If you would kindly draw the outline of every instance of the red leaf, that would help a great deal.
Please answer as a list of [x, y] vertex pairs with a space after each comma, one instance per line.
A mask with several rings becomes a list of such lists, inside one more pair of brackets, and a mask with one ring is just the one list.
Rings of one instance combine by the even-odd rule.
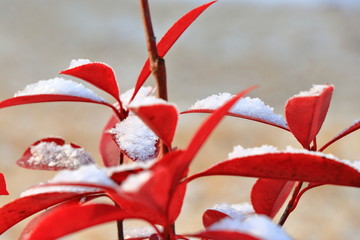
[[166, 145], [170, 147], [174, 136], [177, 124], [178, 118], [178, 112], [176, 108], [172, 105], [165, 103], [167, 104], [158, 104], [146, 106], [134, 107], [130, 107], [130, 111], [131, 110], [136, 113], [137, 116], [163, 141]]
[[0, 208], [0, 234], [1, 234], [11, 227], [17, 223], [30, 216], [40, 211], [57, 204], [71, 199], [78, 198], [88, 194], [92, 194], [95, 192], [82, 192], [81, 194], [77, 193], [69, 192], [48, 192], [24, 197], [17, 199], [5, 205]]
[[60, 74], [64, 74], [79, 78], [86, 81], [103, 90], [113, 96], [116, 100], [120, 102], [119, 95], [120, 95], [119, 90], [116, 79], [115, 74], [112, 68], [105, 64], [101, 63], [90, 63], [61, 71]]
[[[73, 163], [70, 158], [67, 158], [66, 153], [64, 156], [60, 157], [59, 153], [55, 152], [53, 157], [49, 151], [48, 158], [42, 157], [35, 162], [33, 161], [29, 161], [33, 156], [31, 149], [41, 143], [53, 143], [54, 145], [59, 147], [64, 146], [65, 142], [63, 139], [54, 137], [50, 138], [45, 138], [35, 142], [24, 152], [22, 156], [17, 162], [18, 166], [23, 167], [28, 169], [45, 170], [57, 171], [59, 170], [70, 169], [72, 170], [77, 168], [84, 164], [93, 164], [94, 162], [90, 155], [88, 155], [85, 151], [84, 154], [77, 159], [73, 159], [74, 161]], [[73, 149], [77, 149], [82, 148], [77, 145], [73, 143], [69, 144]], [[45, 148], [41, 150], [41, 151], [45, 151]], [[65, 150], [68, 151], [69, 149]]]
[[[251, 117], [249, 116], [238, 114], [229, 112], [225, 115], [235, 117], [242, 118], [250, 120], [259, 122], [273, 126], [289, 131], [290, 130], [286, 127], [282, 125], [278, 124], [274, 122], [271, 122], [265, 119]], [[192, 109], [190, 110], [181, 112], [181, 114], [194, 113], [212, 113], [216, 110], [206, 109]]]
[[360, 121], [356, 121], [356, 122], [346, 129], [341, 132], [335, 137], [330, 141], [323, 146], [319, 151], [321, 151], [321, 152], [327, 148], [330, 145], [338, 140], [355, 131], [359, 129], [360, 127]]
[[36, 222], [32, 228], [27, 228], [28, 232], [22, 233], [21, 240], [55, 239], [62, 237], [80, 230], [104, 223], [117, 220], [122, 220], [128, 218], [136, 218], [136, 215], [132, 215], [118, 207], [110, 205], [104, 204], [78, 205], [74, 205], [62, 207], [63, 206], [57, 207], [49, 211], [40, 218], [42, 219], [37, 219]]
[[320, 129], [325, 119], [330, 103], [334, 87], [331, 85], [327, 85], [325, 89], [321, 89], [321, 93], [310, 94], [312, 90], [310, 90], [309, 94], [301, 95], [290, 98], [286, 103], [285, 112], [287, 123], [290, 129], [290, 130], [303, 147], [310, 150], [310, 143], [314, 140]]
[[2, 108], [19, 105], [35, 103], [48, 102], [57, 102], [61, 101], [68, 102], [66, 101], [75, 102], [85, 102], [99, 104], [104, 105], [111, 108], [117, 115], [119, 115], [119, 111], [112, 105], [106, 102], [96, 101], [89, 98], [86, 98], [68, 95], [52, 94], [40, 94], [36, 95], [32, 95], [15, 97], [7, 99], [1, 102], [0, 103], [0, 108]]
[[249, 240], [260, 240], [262, 239], [258, 238], [252, 236], [248, 234], [238, 232], [234, 231], [213, 231], [209, 230], [201, 233], [199, 233], [195, 235], [189, 235], [192, 237], [196, 237], [200, 238], [204, 240]]
[[4, 175], [1, 172], [0, 174], [0, 195], [9, 195], [9, 194], [6, 188], [6, 183]]
[[224, 161], [215, 165], [204, 171], [194, 175], [188, 178], [187, 181], [204, 176], [221, 175], [244, 176], [262, 178], [280, 179], [296, 181], [313, 182], [321, 184], [329, 184], [360, 187], [360, 172], [356, 169], [343, 162], [329, 158], [325, 154], [324, 156], [304, 153], [268, 153], [270, 154], [253, 155]]
[[[160, 41], [157, 45], [158, 54], [161, 57], [165, 56], [168, 51], [176, 41], [198, 16], [206, 9], [211, 5], [217, 1], [213, 1], [194, 9], [186, 14], [181, 18], [168, 30]], [[151, 73], [149, 60], [147, 60], [144, 65], [141, 71], [137, 81], [133, 95], [131, 100], [133, 100], [137, 93], [148, 77]]]
[[221, 220], [226, 217], [230, 217], [228, 215], [222, 212], [212, 209], [207, 209], [204, 213], [202, 217], [203, 224], [205, 228], [207, 228], [213, 224]]
[[295, 183], [294, 181], [267, 179], [262, 178], [257, 180], [252, 189], [251, 194], [251, 201], [253, 206], [256, 213], [266, 215], [272, 218], [275, 216], [282, 206], [291, 192]]
[[105, 127], [104, 128], [101, 138], [99, 148], [103, 163], [107, 167], [117, 166], [119, 164], [121, 151], [120, 150], [118, 146], [113, 139], [112, 135], [107, 131], [112, 128], [120, 121], [118, 119], [114, 114], [109, 120]]

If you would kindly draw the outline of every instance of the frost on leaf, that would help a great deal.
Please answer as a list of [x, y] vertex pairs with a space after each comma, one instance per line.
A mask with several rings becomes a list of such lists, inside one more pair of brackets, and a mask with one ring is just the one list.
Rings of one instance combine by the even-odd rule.
[[248, 217], [242, 220], [229, 218], [225, 218], [214, 224], [207, 229], [214, 231], [234, 231], [251, 235], [259, 238], [265, 240], [274, 240], [272, 239], [281, 240], [289, 240], [291, 239], [284, 231], [281, 227], [272, 222], [270, 218], [262, 215], [249, 215]]
[[[152, 87], [148, 86], [146, 87], [141, 87], [138, 92], [136, 96], [133, 101], [135, 100], [140, 101], [144, 98], [152, 95], [154, 91], [154, 90]], [[121, 94], [120, 98], [126, 109], [130, 103], [130, 100], [133, 95], [135, 89], [133, 88], [132, 88]]]
[[53, 141], [49, 142], [42, 141], [30, 147], [29, 152], [25, 155], [30, 155], [30, 157], [25, 156], [17, 162], [18, 164], [23, 167], [34, 169], [59, 170], [57, 169], [76, 169], [84, 165], [94, 164], [93, 158], [82, 148], [73, 146], [68, 144], [60, 145]]
[[121, 184], [121, 189], [126, 192], [136, 192], [151, 178], [152, 174], [152, 172], [150, 171], [142, 171], [142, 172], [128, 176], [126, 180]]
[[212, 208], [210, 209], [215, 210], [221, 212], [225, 214], [234, 219], [237, 219], [242, 220], [248, 216], [249, 214], [253, 214], [254, 212], [254, 210], [251, 204], [247, 203], [238, 204], [234, 204], [230, 205], [230, 204], [223, 203], [221, 204], [217, 204]]
[[[229, 113], [248, 117], [248, 118], [261, 120], [285, 128], [287, 128], [286, 122], [283, 116], [278, 114], [275, 114], [272, 107], [265, 105], [263, 101], [258, 98], [243, 97], [230, 109]], [[221, 94], [211, 96], [204, 99], [198, 101], [193, 105], [191, 106], [190, 111], [195, 110], [214, 110], [218, 108], [233, 97], [234, 95], [227, 93], [219, 93]]]
[[255, 155], [259, 155], [267, 153], [270, 153], [279, 152], [277, 148], [273, 146], [268, 145], [264, 145], [260, 147], [250, 148], [243, 148], [243, 147], [239, 145], [234, 147], [232, 152], [228, 154], [228, 159], [233, 159], [248, 156]]
[[126, 119], [119, 123], [113, 128], [109, 131], [114, 137], [120, 149], [130, 158], [134, 160], [145, 161], [155, 158], [157, 154], [157, 150], [158, 138], [137, 116], [133, 115], [129, 115]]
[[295, 97], [305, 97], [318, 96], [322, 94], [325, 89], [329, 87], [329, 85], [316, 85], [316, 84], [308, 91], [302, 91], [294, 96]]
[[45, 94], [50, 94], [67, 95], [84, 98], [90, 99], [99, 102], [105, 102], [102, 98], [97, 95], [91, 90], [82, 85], [71, 80], [67, 80], [62, 78], [55, 78], [47, 80], [42, 80], [36, 83], [27, 85], [24, 90], [19, 91], [15, 93], [14, 97]]

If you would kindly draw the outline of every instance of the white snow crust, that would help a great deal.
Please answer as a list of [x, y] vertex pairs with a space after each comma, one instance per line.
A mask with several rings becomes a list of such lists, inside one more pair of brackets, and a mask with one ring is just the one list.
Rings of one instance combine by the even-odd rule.
[[113, 180], [109, 178], [105, 170], [99, 168], [94, 165], [85, 165], [87, 166], [83, 166], [76, 170], [71, 171], [69, 170], [65, 170], [61, 171], [50, 180], [49, 183], [75, 183], [92, 184], [111, 187], [116, 187], [117, 185]]
[[[124, 234], [126, 239], [131, 238], [145, 238], [149, 237], [153, 234], [156, 233], [155, 229], [152, 227], [146, 226], [148, 227], [129, 227], [125, 228]], [[161, 228], [159, 225], [158, 228], [160, 227]]]
[[40, 166], [46, 165], [50, 167], [64, 168], [69, 169], [76, 169], [83, 165], [94, 164], [94, 159], [82, 148], [74, 148], [68, 144], [62, 145], [58, 145], [54, 142], [41, 142], [36, 145], [30, 147], [31, 157], [27, 161], [30, 165], [35, 166], [39, 165]]
[[136, 174], [133, 174], [127, 177], [123, 183], [121, 185], [121, 189], [126, 192], [136, 192], [151, 178], [152, 174], [152, 172], [150, 171], [143, 171]]
[[231, 204], [222, 203], [221, 204], [217, 204], [212, 208], [210, 209], [216, 210], [225, 214], [234, 219], [237, 219], [242, 220], [248, 216], [250, 214], [254, 214], [254, 210], [252, 205], [249, 203], [235, 204], [229, 205]]
[[171, 103], [168, 102], [162, 99], [158, 98], [154, 96], [148, 96], [146, 97], [136, 98], [127, 106], [130, 108], [136, 108], [144, 106], [161, 105], [170, 105], [175, 107], [176, 108], [175, 104]]
[[137, 116], [133, 115], [129, 115], [126, 119], [119, 123], [113, 128], [108, 131], [114, 136], [116, 141], [119, 146], [131, 159], [143, 161], [147, 161], [152, 159], [156, 157], [157, 151], [156, 146], [158, 138]]
[[[272, 107], [265, 105], [263, 101], [258, 98], [245, 97], [238, 100], [236, 104], [231, 108], [229, 112], [231, 113], [248, 116], [248, 117], [261, 119], [281, 126], [286, 127], [287, 126], [286, 121], [282, 115], [275, 114]], [[235, 95], [228, 93], [221, 93], [219, 94], [210, 96], [202, 100], [198, 100], [195, 104], [190, 107], [190, 110], [200, 109], [209, 110], [215, 110], [223, 105]]]
[[91, 90], [82, 85], [71, 80], [67, 80], [62, 78], [57, 77], [52, 79], [39, 81], [39, 82], [27, 85], [24, 90], [19, 91], [15, 93], [14, 97], [33, 95], [46, 94], [52, 94], [67, 95], [85, 98], [90, 99], [95, 101], [104, 102], [104, 99], [103, 99], [97, 95]]
[[101, 190], [98, 188], [87, 187], [77, 186], [43, 186], [39, 185], [39, 186], [31, 188], [23, 192], [22, 192], [20, 196], [23, 197], [40, 194], [44, 193], [59, 192], [64, 192], [77, 193], [79, 194], [89, 192], [97, 192]]
[[[147, 97], [153, 94], [154, 93], [154, 89], [152, 87], [148, 86], [144, 87], [141, 87], [138, 92], [136, 96], [133, 101]], [[134, 92], [135, 88], [132, 88], [121, 94], [120, 99], [122, 102], [125, 108], [127, 108], [129, 104], [131, 98]]]
[[324, 90], [330, 86], [333, 86], [331, 85], [313, 85], [313, 87], [308, 91], [303, 91], [293, 97], [302, 97], [315, 96], [319, 96]]
[[73, 59], [73, 61], [72, 59], [68, 68], [69, 69], [77, 67], [83, 65], [87, 64], [92, 63], [89, 59]]
[[283, 229], [271, 221], [271, 219], [266, 216], [262, 215], [258, 215], [254, 214], [255, 215], [250, 215], [246, 218], [242, 220], [229, 218], [225, 218], [216, 223], [212, 225], [207, 229], [217, 231], [223, 230], [224, 231], [235, 231], [248, 234], [260, 238], [264, 240], [290, 240], [291, 238], [285, 233]]

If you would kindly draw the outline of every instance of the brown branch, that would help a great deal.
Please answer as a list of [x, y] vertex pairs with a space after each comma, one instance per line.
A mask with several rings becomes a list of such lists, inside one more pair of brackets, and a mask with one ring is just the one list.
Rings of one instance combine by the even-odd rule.
[[289, 202], [283, 214], [282, 215], [278, 224], [282, 227], [290, 214], [294, 209], [294, 204], [296, 204], [296, 200], [299, 193], [302, 187], [303, 183], [304, 182], [298, 182], [296, 187], [292, 195], [292, 197]]

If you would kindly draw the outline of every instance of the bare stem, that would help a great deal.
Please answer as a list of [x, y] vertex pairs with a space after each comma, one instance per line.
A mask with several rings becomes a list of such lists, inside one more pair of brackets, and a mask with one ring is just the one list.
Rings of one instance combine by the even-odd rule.
[[289, 202], [283, 214], [280, 219], [279, 223], [277, 223], [281, 226], [283, 226], [283, 225], [287, 219], [290, 214], [294, 209], [293, 207], [296, 202], [297, 197], [302, 187], [303, 183], [304, 182], [298, 182], [296, 187], [292, 195], [292, 197]]
[[119, 220], [118, 222], [117, 220], [117, 224], [118, 236], [117, 235], [118, 239], [119, 240], [124, 240], [123, 225], [123, 220]]
[[[145, 30], [146, 39], [149, 58], [150, 64], [150, 68], [155, 79], [157, 87], [158, 93], [158, 97], [167, 101], [168, 100], [167, 87], [165, 60], [161, 57], [159, 55], [157, 50], [156, 39], [153, 29], [148, 1], [149, 0], [140, 0], [140, 2], [142, 13], [143, 23]], [[169, 148], [161, 141], [161, 156], [169, 152]]]

